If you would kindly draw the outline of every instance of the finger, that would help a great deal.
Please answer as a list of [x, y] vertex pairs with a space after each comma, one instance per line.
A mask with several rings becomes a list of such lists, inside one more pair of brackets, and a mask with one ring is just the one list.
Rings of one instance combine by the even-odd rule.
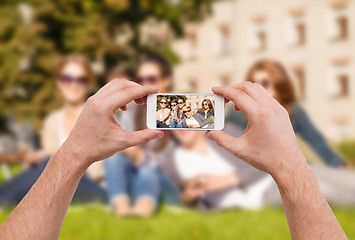
[[135, 86], [133, 87], [125, 88], [124, 90], [120, 91], [118, 91], [108, 96], [106, 100], [105, 101], [108, 105], [108, 109], [112, 111], [113, 110], [118, 108], [124, 105], [126, 105], [130, 102], [137, 99], [140, 99], [146, 96], [151, 94], [156, 93], [160, 90], [158, 86]]
[[127, 140], [129, 147], [137, 145], [148, 142], [149, 141], [156, 138], [160, 138], [164, 136], [164, 134], [162, 131], [149, 129], [144, 129], [146, 130], [142, 130], [133, 132], [127, 132], [126, 134]]
[[134, 86], [139, 85], [131, 81], [124, 79], [114, 79], [101, 88], [95, 95], [99, 98], [100, 97], [105, 97], [109, 95], [122, 89], [123, 89]]
[[146, 104], [147, 99], [146, 95], [145, 97], [134, 100], [136, 103], [136, 104], [141, 105]]
[[215, 87], [211, 89], [215, 94], [224, 96], [225, 98], [234, 102], [234, 104], [248, 116], [257, 110], [258, 104], [257, 102], [246, 93], [242, 90], [231, 87]]
[[240, 89], [245, 92], [250, 96], [256, 101], [263, 105], [269, 105], [272, 98], [266, 90], [258, 83], [253, 83], [249, 81], [247, 81], [242, 83], [234, 85], [233, 87]]
[[238, 154], [239, 150], [240, 150], [240, 146], [238, 146], [238, 140], [242, 137], [236, 138], [235, 138], [226, 133], [222, 131], [208, 131], [206, 134], [206, 136], [217, 143], [217, 144], [225, 149], [235, 155]]

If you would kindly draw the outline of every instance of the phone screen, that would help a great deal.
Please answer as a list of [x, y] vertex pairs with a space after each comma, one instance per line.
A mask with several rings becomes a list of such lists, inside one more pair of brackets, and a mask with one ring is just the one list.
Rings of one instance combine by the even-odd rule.
[[201, 129], [214, 129], [215, 115], [215, 97], [213, 94], [207, 95], [190, 95], [157, 95], [156, 102], [156, 124], [157, 128], [173, 128], [178, 129], [178, 128]]

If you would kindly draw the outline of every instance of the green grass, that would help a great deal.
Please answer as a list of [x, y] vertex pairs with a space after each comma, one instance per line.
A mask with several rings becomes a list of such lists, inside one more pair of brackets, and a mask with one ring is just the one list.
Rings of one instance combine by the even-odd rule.
[[[274, 209], [268, 208], [256, 211], [248, 210], [233, 210], [221, 212], [207, 213], [199, 213], [194, 211], [166, 208], [162, 209], [156, 216], [148, 219], [124, 218], [125, 219], [115, 217], [108, 208], [102, 205], [91, 205], [89, 206], [72, 206], [69, 210], [60, 235], [60, 239], [67, 240], [65, 239], [81, 240], [92, 239], [149, 240], [155, 240], [164, 239], [175, 240], [189, 239], [193, 240], [224, 239], [271, 239], [275, 240], [280, 239], [290, 239], [289, 233], [285, 216], [282, 209]], [[336, 209], [335, 213], [340, 223], [348, 236], [349, 239], [355, 239], [355, 210]], [[1, 222], [3, 222], [9, 213], [7, 212], [0, 215]]]

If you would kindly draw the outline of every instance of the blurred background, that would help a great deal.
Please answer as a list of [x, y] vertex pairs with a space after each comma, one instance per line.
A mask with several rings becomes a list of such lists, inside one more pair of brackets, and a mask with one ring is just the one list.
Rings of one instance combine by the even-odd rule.
[[[218, 85], [229, 85], [244, 81], [249, 68], [256, 61], [263, 59], [274, 59], [283, 64], [291, 77], [299, 103], [336, 153], [344, 158], [351, 169], [355, 161], [355, 1], [351, 0], [194, 0], [105, 0], [101, 1], [87, 0], [32, 0], [26, 1], [0, 0], [0, 159], [7, 159], [7, 154], [14, 154], [20, 159], [24, 148], [39, 148], [39, 130], [43, 128], [44, 117], [59, 107], [62, 100], [56, 90], [55, 71], [62, 57], [72, 54], [79, 54], [88, 58], [97, 80], [91, 94], [105, 84], [108, 71], [119, 64], [135, 68], [142, 57], [153, 53], [163, 56], [173, 67], [173, 84], [175, 93], [210, 93], [212, 87]], [[226, 239], [240, 237], [246, 239], [258, 239], [269, 236], [269, 239], [289, 239], [286, 220], [281, 209], [265, 209], [257, 211], [242, 210], [213, 213], [207, 216], [181, 209], [164, 210], [151, 220], [119, 219], [111, 215], [108, 209], [101, 206], [72, 207], [65, 221], [61, 239], [108, 239], [112, 238], [139, 239], [144, 236], [153, 239]], [[338, 209], [335, 213], [347, 233], [355, 238], [355, 230], [351, 227], [355, 222], [355, 209]], [[0, 181], [5, 182], [28, 168], [23, 164], [14, 164], [1, 160]], [[322, 162], [319, 157], [306, 142], [299, 138], [300, 145], [307, 158], [314, 162]], [[1, 215], [2, 222], [8, 216], [6, 212]]]

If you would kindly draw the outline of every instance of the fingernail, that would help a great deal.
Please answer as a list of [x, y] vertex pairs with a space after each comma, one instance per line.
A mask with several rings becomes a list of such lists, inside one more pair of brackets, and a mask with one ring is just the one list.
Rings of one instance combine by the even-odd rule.
[[158, 136], [159, 139], [163, 137], [164, 137], [164, 133], [160, 133]]

